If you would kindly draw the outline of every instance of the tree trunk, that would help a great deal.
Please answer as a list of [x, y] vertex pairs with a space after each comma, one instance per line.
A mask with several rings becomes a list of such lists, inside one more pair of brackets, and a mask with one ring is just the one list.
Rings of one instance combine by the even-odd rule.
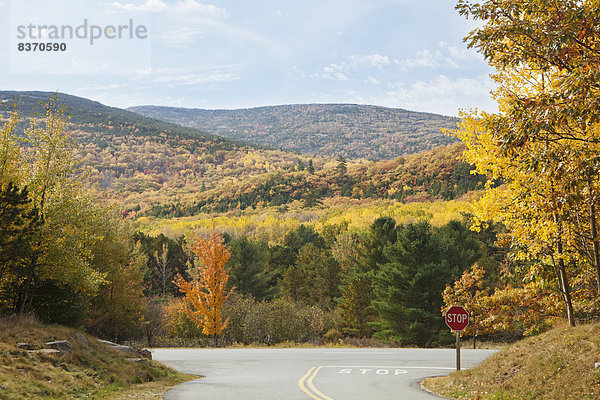
[[216, 348], [218, 345], [218, 336], [215, 332], [214, 337], [214, 347]]
[[554, 216], [558, 226], [557, 248], [558, 254], [558, 261], [559, 283], [560, 289], [566, 308], [567, 318], [569, 325], [573, 327], [576, 325], [575, 320], [571, 296], [570, 290], [570, 286], [563, 257], [562, 230], [562, 222], [559, 220], [557, 215]]
[[589, 212], [590, 224], [591, 236], [593, 248], [593, 261], [596, 273], [597, 287], [597, 296], [600, 297], [600, 245], [598, 241], [597, 226], [596, 221], [595, 208], [594, 197], [592, 194], [591, 182], [591, 178], [588, 176], [588, 188], [590, 195], [590, 201]]
[[27, 308], [27, 303], [30, 299], [30, 295], [31, 287], [35, 278], [35, 268], [36, 260], [31, 260], [30, 270], [23, 284], [21, 292], [18, 300], [17, 307], [17, 312], [19, 316], [23, 316]]
[[570, 326], [574, 327], [576, 325], [575, 320], [570, 290], [570, 287], [563, 258], [559, 258], [559, 263], [560, 279], [562, 284], [562, 288], [563, 296], [565, 302], [567, 314], [567, 318]]

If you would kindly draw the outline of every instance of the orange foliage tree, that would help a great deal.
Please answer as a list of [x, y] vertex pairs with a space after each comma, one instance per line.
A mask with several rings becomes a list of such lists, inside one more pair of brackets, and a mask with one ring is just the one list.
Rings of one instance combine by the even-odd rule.
[[203, 328], [203, 334], [214, 336], [216, 347], [218, 335], [228, 326], [229, 317], [223, 323], [221, 312], [222, 306], [234, 289], [227, 291], [226, 287], [229, 277], [229, 270], [224, 267], [231, 255], [228, 249], [224, 244], [223, 236], [213, 231], [209, 239], [197, 238], [191, 249], [193, 253], [200, 257], [202, 263], [197, 274], [198, 278], [191, 282], [186, 281], [178, 274], [174, 282], [185, 296], [184, 300], [186, 313], [198, 326]]

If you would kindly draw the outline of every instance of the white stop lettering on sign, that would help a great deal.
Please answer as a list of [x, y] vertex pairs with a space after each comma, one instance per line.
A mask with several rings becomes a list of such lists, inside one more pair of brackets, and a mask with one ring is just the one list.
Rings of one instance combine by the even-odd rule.
[[448, 317], [448, 322], [451, 323], [455, 322], [458, 323], [463, 323], [467, 320], [468, 316], [465, 314], [449, 314]]

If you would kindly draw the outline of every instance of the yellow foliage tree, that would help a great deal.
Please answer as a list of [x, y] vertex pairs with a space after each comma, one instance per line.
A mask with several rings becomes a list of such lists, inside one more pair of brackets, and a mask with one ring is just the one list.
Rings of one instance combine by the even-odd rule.
[[179, 273], [174, 281], [185, 296], [184, 300], [187, 314], [198, 326], [203, 328], [203, 333], [214, 337], [216, 347], [218, 336], [228, 326], [229, 317], [223, 323], [221, 312], [222, 306], [234, 289], [227, 291], [226, 287], [229, 278], [228, 269], [225, 269], [225, 265], [231, 255], [228, 249], [224, 244], [223, 236], [213, 231], [209, 239], [197, 238], [191, 249], [193, 253], [200, 257], [202, 264], [197, 274], [198, 278], [191, 282], [185, 281]]
[[600, 2], [591, 0], [558, 2], [547, 0], [497, 0], [477, 1], [460, 0], [456, 7], [463, 16], [483, 22], [464, 39], [482, 53], [497, 73], [494, 77], [498, 86], [493, 94], [498, 103], [498, 113], [472, 113], [466, 117], [457, 134], [467, 145], [466, 159], [476, 165], [477, 172], [502, 185], [489, 189], [479, 204], [478, 219], [500, 221], [507, 227], [513, 248], [520, 259], [534, 261], [527, 279], [536, 286], [544, 286], [548, 279], [547, 272], [553, 272], [569, 323], [574, 327], [577, 309], [573, 304], [573, 294], [586, 291], [573, 286], [572, 278], [593, 269], [596, 275], [596, 305], [600, 299], [600, 239], [597, 229], [600, 173], [600, 111], [599, 95], [600, 85], [598, 49], [600, 38], [595, 31], [600, 15]]
[[475, 263], [470, 269], [465, 271], [460, 278], [456, 280], [452, 286], [447, 285], [442, 295], [444, 300], [444, 305], [441, 311], [443, 315], [453, 305], [461, 305], [466, 309], [470, 316], [469, 324], [463, 333], [473, 336], [473, 347], [476, 348], [476, 337], [481, 334], [487, 333], [485, 321], [486, 310], [481, 300], [488, 294], [484, 282], [485, 269]]

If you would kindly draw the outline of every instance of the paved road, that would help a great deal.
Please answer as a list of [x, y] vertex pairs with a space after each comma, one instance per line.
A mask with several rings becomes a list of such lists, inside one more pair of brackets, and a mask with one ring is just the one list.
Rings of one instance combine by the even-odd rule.
[[[455, 369], [455, 350], [445, 349], [154, 349], [153, 358], [182, 372], [205, 376], [205, 378], [185, 383], [169, 391], [165, 396], [165, 400], [186, 400], [190, 399], [232, 400], [334, 400], [357, 399], [379, 400], [388, 399], [423, 400], [440, 398], [421, 390], [418, 382], [425, 377], [446, 374]], [[462, 349], [462, 369], [474, 366], [494, 352], [490, 350], [476, 350]]]

